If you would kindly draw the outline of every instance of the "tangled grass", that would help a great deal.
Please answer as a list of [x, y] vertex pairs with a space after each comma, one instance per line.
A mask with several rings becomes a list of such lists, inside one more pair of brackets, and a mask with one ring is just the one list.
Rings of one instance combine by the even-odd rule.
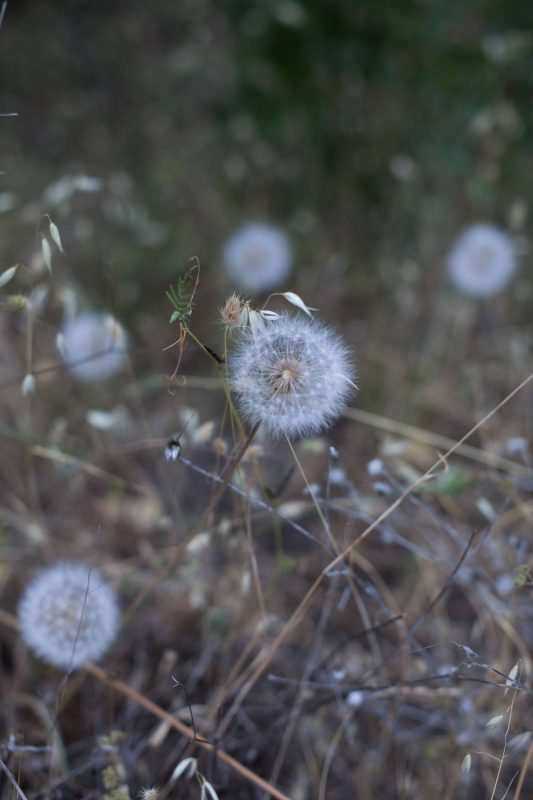
[[[174, 351], [159, 353], [162, 360], [178, 350], [179, 371], [169, 381], [172, 392], [137, 375], [135, 349], [130, 350], [129, 378], [118, 376], [89, 388], [43, 346], [24, 347], [27, 332], [47, 325], [45, 311], [37, 317], [30, 301], [6, 309], [13, 326], [11, 375], [19, 373], [17, 385], [3, 387], [5, 456], [2, 463], [5, 576], [2, 589], [3, 691], [7, 698], [2, 763], [7, 782], [26, 796], [88, 797], [105, 789], [106, 797], [133, 797], [150, 785], [156, 797], [187, 796], [196, 783], [203, 796], [307, 798], [428, 796], [434, 786], [446, 797], [527, 796], [531, 657], [528, 542], [532, 474], [526, 440], [513, 439], [510, 454], [470, 443], [528, 392], [529, 375], [457, 441], [349, 407], [330, 438], [271, 441], [258, 423], [248, 433], [238, 418], [225, 379], [226, 349], [218, 355], [192, 331], [193, 312], [173, 318], [181, 330]], [[12, 610], [38, 565], [54, 563], [58, 556], [97, 565], [122, 598], [122, 624], [117, 643], [102, 665], [86, 664], [78, 671], [59, 671], [39, 663], [19, 640]], [[20, 399], [24, 373], [34, 375], [34, 388]], [[194, 376], [186, 373], [201, 357], [206, 366]], [[265, 326], [288, 325], [272, 312]], [[202, 404], [220, 412], [204, 420]], [[221, 333], [222, 347], [239, 348]], [[122, 406], [122, 425], [116, 425], [116, 405]], [[51, 303], [57, 289], [49, 276]]]
[[[224, 7], [208, 0], [170, 4], [157, 0], [152, 4], [93, 4], [85, 15], [78, 4], [1, 4], [0, 77], [5, 89], [0, 126], [0, 334], [0, 796], [32, 800], [204, 798], [358, 800], [524, 800], [533, 795], [531, 708], [532, 627], [531, 280], [528, 270], [528, 213], [531, 166], [529, 35], [514, 10], [475, 1], [453, 11], [367, 2], [332, 4], [329, 14], [297, 2]], [[241, 419], [225, 371], [246, 326], [272, 325], [299, 295], [342, 335], [357, 357], [359, 395], [329, 429], [297, 441], [269, 438], [256, 418]], [[23, 640], [16, 615], [20, 599], [36, 574], [61, 560], [99, 571], [120, 600], [121, 620], [117, 638], [99, 662], [59, 669], [41, 662]], [[290, 285], [267, 304], [231, 293], [223, 267], [224, 242], [255, 218], [287, 234], [293, 259]], [[484, 220], [506, 232], [513, 254], [512, 281], [495, 297], [463, 297], [449, 285], [448, 258], [459, 231]], [[120, 352], [77, 351], [85, 381], [62, 354], [65, 321], [96, 310], [121, 323]], [[290, 352], [266, 382], [277, 398], [302, 388], [302, 369]], [[119, 356], [120, 371], [93, 369]], [[50, 77], [36, 93], [36, 75]], [[215, 318], [222, 307], [227, 330]]]

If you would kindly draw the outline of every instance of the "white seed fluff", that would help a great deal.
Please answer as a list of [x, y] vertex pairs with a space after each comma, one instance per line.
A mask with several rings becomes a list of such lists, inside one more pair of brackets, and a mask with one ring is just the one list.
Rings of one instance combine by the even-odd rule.
[[227, 272], [234, 282], [247, 291], [256, 292], [273, 289], [281, 285], [290, 273], [292, 262], [292, 250], [288, 239], [283, 231], [267, 223], [255, 222], [247, 224], [236, 231], [225, 244], [222, 255], [224, 265]]
[[493, 295], [504, 289], [514, 274], [516, 266], [516, 255], [513, 241], [505, 232], [490, 224], [480, 223], [467, 228], [458, 238], [450, 253], [448, 260], [448, 267], [450, 278], [458, 290], [471, 296], [484, 297]]
[[127, 353], [127, 336], [123, 328], [112, 316], [101, 313], [86, 312], [65, 321], [57, 341], [62, 358], [72, 375], [78, 380], [86, 382], [96, 382], [107, 378], [119, 371], [125, 365]]
[[22, 638], [31, 649], [46, 662], [60, 668], [74, 669], [87, 660], [95, 661], [102, 657], [116, 637], [119, 614], [117, 601], [114, 593], [104, 581], [98, 570], [80, 564], [61, 562], [45, 570], [28, 585], [20, 602], [18, 612]]
[[270, 322], [263, 327], [243, 333], [228, 361], [228, 375], [240, 412], [252, 424], [261, 423], [272, 436], [286, 435], [290, 438], [315, 434], [332, 423], [337, 418], [353, 390], [354, 368], [348, 349], [336, 333], [315, 320], [300, 316], [281, 315], [279, 319]]

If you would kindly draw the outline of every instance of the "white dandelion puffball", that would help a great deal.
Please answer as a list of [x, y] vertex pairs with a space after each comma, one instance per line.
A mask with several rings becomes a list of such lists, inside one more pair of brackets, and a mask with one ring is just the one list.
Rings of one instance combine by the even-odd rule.
[[315, 434], [332, 423], [340, 413], [353, 390], [355, 371], [349, 351], [337, 333], [313, 319], [285, 314], [261, 327], [243, 333], [228, 361], [228, 378], [236, 396], [237, 405], [242, 414], [251, 424], [262, 423], [267, 431], [275, 437], [286, 435], [290, 438]]
[[222, 255], [227, 273], [239, 286], [248, 291], [257, 292], [276, 288], [283, 283], [290, 272], [292, 263], [292, 251], [288, 238], [280, 229], [265, 223], [256, 222], [247, 224], [235, 232], [225, 244]]
[[493, 295], [504, 289], [514, 274], [516, 266], [516, 255], [513, 241], [506, 233], [494, 226], [484, 223], [479, 223], [468, 228], [460, 235], [451, 251], [448, 260], [449, 275], [456, 288], [465, 294], [481, 297]]
[[119, 614], [117, 601], [114, 593], [104, 581], [99, 571], [81, 564], [62, 562], [45, 570], [32, 581], [25, 590], [18, 609], [22, 638], [31, 649], [46, 662], [60, 668], [74, 669], [86, 661], [100, 659], [116, 637]]
[[66, 320], [58, 337], [58, 346], [64, 363], [75, 378], [84, 382], [96, 382], [107, 378], [121, 370], [125, 364], [127, 355], [127, 336], [122, 326], [109, 314], [86, 312]]

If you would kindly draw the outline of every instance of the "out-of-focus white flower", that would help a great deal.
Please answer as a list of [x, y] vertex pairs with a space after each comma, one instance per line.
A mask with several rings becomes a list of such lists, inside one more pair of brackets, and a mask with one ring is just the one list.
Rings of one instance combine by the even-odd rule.
[[381, 496], [385, 496], [391, 494], [392, 490], [391, 486], [387, 483], [382, 481], [377, 481], [373, 483], [373, 489], [377, 494]]
[[62, 562], [40, 573], [27, 588], [21, 600], [18, 611], [22, 637], [28, 646], [45, 661], [57, 667], [72, 669], [87, 661], [101, 658], [116, 637], [119, 613], [115, 594], [104, 582], [99, 571], [80, 564]]
[[395, 178], [401, 181], [409, 181], [416, 175], [416, 164], [409, 154], [399, 153], [392, 156], [389, 163], [389, 167], [392, 174]]
[[237, 404], [242, 414], [252, 424], [261, 423], [272, 436], [286, 435], [290, 437], [305, 436], [316, 433], [333, 422], [340, 413], [353, 389], [354, 368], [349, 351], [337, 334], [320, 323], [302, 316], [281, 315], [279, 319], [268, 323], [265, 327], [244, 332], [229, 359], [228, 374], [231, 385], [236, 394]]
[[106, 411], [95, 409], [88, 411], [86, 417], [87, 421], [91, 427], [101, 431], [112, 431], [116, 433], [127, 431], [129, 420], [127, 410], [122, 406], [117, 406], [110, 411]]
[[513, 454], [522, 454], [527, 453], [528, 449], [528, 442], [526, 438], [521, 436], [516, 436], [508, 439], [506, 443], [506, 449], [508, 453]]
[[331, 484], [336, 485], [344, 485], [347, 481], [347, 477], [346, 472], [343, 468], [335, 467], [330, 470], [329, 475], [329, 479]]
[[44, 197], [46, 206], [56, 206], [69, 199], [76, 192], [94, 193], [100, 190], [104, 184], [99, 178], [83, 175], [67, 176], [63, 177], [46, 188]]
[[10, 192], [0, 192], [0, 214], [9, 211], [14, 207], [15, 203], [15, 195]]
[[24, 378], [22, 384], [21, 388], [23, 396], [27, 396], [31, 394], [35, 394], [36, 388], [36, 383], [35, 376], [29, 372]]
[[331, 675], [332, 679], [336, 682], [341, 682], [346, 678], [347, 672], [346, 668], [342, 666], [336, 666], [331, 671]]
[[346, 698], [346, 704], [351, 708], [356, 709], [360, 707], [364, 701], [364, 692], [355, 690], [350, 692], [349, 692]]
[[384, 473], [384, 465], [382, 461], [378, 458], [373, 458], [367, 465], [367, 470], [370, 476], [377, 476]]
[[267, 223], [254, 222], [246, 225], [235, 232], [225, 244], [222, 255], [225, 268], [229, 275], [239, 286], [248, 291], [258, 292], [278, 287], [286, 278], [291, 270], [292, 260], [292, 250], [288, 239], [283, 231]]
[[489, 224], [481, 223], [469, 227], [460, 235], [450, 253], [448, 260], [448, 266], [450, 277], [457, 289], [466, 294], [481, 297], [493, 295], [504, 289], [514, 274], [516, 266], [516, 253], [512, 239], [503, 231]]
[[87, 312], [66, 320], [57, 339], [57, 345], [65, 364], [75, 378], [85, 382], [99, 381], [107, 378], [119, 371], [125, 365], [127, 353], [127, 336], [123, 328], [112, 316], [99, 313]]

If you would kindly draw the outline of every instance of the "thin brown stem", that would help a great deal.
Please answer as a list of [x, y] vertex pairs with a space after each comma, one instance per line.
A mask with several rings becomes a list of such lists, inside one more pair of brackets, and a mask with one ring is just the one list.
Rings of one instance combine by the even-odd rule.
[[[277, 800], [290, 800], [289, 797], [228, 754], [206, 741], [195, 738], [194, 731], [188, 726], [156, 704], [151, 701], [138, 691], [122, 681], [109, 675], [104, 669], [87, 661], [82, 668], [100, 682], [114, 689], [169, 725], [189, 739], [196, 745], [208, 752], [214, 752], [219, 759], [225, 763], [235, 772], [251, 782]], [[18, 620], [14, 616], [0, 608], [0, 622], [13, 629], [19, 630]], [[18, 789], [21, 798], [25, 798], [24, 794]]]
[[533, 380], [532, 372], [496, 406], [492, 409], [442, 455], [435, 462], [429, 469], [412, 484], [378, 517], [352, 542], [322, 570], [300, 602], [283, 628], [274, 640], [266, 652], [262, 651], [250, 666], [253, 671], [250, 677], [243, 686], [220, 724], [219, 729], [225, 729], [257, 682], [266, 671], [283, 643], [299, 624], [304, 617], [321, 584], [329, 573], [338, 566], [375, 530], [421, 485], [434, 478], [437, 468], [446, 466], [448, 458], [454, 453], [480, 428], [527, 385]]

